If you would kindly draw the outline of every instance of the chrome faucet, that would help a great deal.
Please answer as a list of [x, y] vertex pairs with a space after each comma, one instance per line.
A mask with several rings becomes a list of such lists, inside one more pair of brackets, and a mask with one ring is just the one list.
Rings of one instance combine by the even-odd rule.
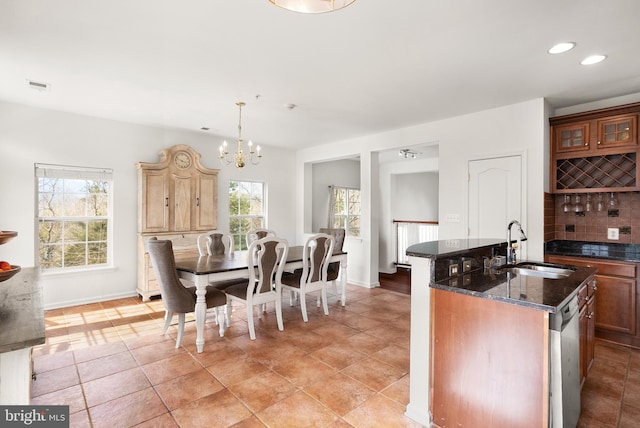
[[516, 224], [520, 232], [520, 237], [519, 241], [526, 241], [527, 238], [524, 232], [520, 223], [516, 220], [512, 220], [509, 224], [507, 230], [507, 249], [506, 260], [507, 264], [515, 262], [516, 256], [516, 250], [512, 244], [511, 233], [512, 225]]

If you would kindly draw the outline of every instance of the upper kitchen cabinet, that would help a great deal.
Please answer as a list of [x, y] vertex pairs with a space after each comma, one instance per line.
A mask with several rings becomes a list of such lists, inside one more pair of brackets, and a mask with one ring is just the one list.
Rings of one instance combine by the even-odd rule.
[[187, 232], [213, 230], [217, 228], [217, 180], [218, 170], [205, 168], [200, 163], [200, 155], [187, 145], [177, 145], [162, 151], [159, 163], [147, 163], [141, 162], [137, 164], [139, 175], [139, 233]]
[[551, 181], [554, 193], [578, 193], [612, 191], [633, 191], [640, 190], [638, 156], [638, 116], [640, 112], [640, 102], [622, 106], [551, 118], [549, 119], [551, 127]]

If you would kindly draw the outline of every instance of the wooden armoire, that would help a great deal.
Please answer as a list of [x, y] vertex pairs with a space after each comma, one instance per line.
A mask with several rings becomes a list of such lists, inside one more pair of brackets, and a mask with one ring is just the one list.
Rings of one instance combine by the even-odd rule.
[[200, 154], [187, 145], [177, 145], [161, 151], [159, 163], [140, 162], [136, 164], [138, 171], [138, 281], [137, 291], [145, 302], [160, 293], [146, 248], [146, 241], [151, 237], [172, 240], [176, 258], [198, 255], [196, 243], [198, 234], [217, 229], [217, 210], [218, 170], [206, 168], [200, 164]]

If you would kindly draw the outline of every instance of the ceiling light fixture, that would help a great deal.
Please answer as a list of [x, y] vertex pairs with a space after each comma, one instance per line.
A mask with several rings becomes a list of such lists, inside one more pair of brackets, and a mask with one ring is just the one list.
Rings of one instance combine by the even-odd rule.
[[288, 10], [303, 13], [309, 13], [307, 14], [330, 12], [341, 9], [355, 2], [355, 0], [269, 0], [270, 3]]
[[576, 42], [563, 42], [555, 45], [548, 50], [549, 55], [550, 54], [558, 54], [566, 52], [572, 49], [576, 46]]
[[[237, 141], [237, 151], [233, 155], [236, 168], [242, 168], [246, 165], [247, 156], [242, 148], [243, 142], [241, 132], [242, 108], [246, 104], [243, 102], [237, 102], [236, 104], [239, 108], [238, 138]], [[261, 150], [260, 146], [258, 146], [254, 149], [251, 139], [248, 143], [248, 159], [251, 164], [255, 165], [259, 163], [262, 156], [260, 152]], [[229, 165], [231, 161], [228, 156], [229, 154], [227, 141], [225, 140], [219, 148], [219, 160], [225, 165]]]
[[580, 65], [592, 65], [601, 62], [606, 59], [606, 55], [593, 55], [588, 57], [581, 61]]
[[410, 158], [412, 159], [416, 159], [419, 154], [421, 154], [420, 152], [416, 152], [409, 149], [401, 149], [398, 154], [399, 154], [399, 156], [404, 158], [406, 159]]

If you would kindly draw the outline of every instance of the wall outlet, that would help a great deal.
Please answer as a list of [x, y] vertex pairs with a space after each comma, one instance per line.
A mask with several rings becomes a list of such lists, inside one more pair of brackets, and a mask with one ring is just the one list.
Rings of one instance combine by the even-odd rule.
[[619, 228], [608, 228], [607, 238], [611, 240], [618, 240], [619, 238]]
[[445, 220], [448, 222], [460, 222], [460, 215], [458, 214], [448, 214], [445, 216]]

